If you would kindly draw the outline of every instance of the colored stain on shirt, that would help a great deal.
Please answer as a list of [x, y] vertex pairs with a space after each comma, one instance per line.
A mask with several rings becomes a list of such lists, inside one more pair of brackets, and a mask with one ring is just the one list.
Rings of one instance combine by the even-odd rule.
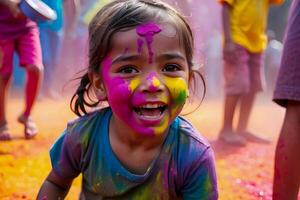
[[[207, 199], [216, 200], [218, 195], [212, 150], [195, 129], [191, 126], [189, 122], [178, 116], [171, 124], [164, 142], [158, 155], [150, 166], [145, 174], [139, 175], [134, 174], [121, 163], [114, 153], [111, 148], [109, 136], [109, 125], [112, 115], [112, 110], [109, 108], [105, 108], [98, 111], [94, 112], [69, 123], [68, 128], [52, 147], [50, 153], [53, 170], [62, 177], [75, 177], [82, 172], [82, 190], [80, 199], [104, 199], [107, 197], [114, 199]], [[83, 138], [90, 138], [88, 146], [82, 145]], [[86, 134], [91, 135], [87, 137], [82, 136]]]
[[146, 24], [139, 25], [136, 29], [137, 34], [141, 37], [144, 37], [146, 41], [148, 49], [149, 57], [149, 63], [151, 63], [153, 62], [153, 58], [154, 52], [153, 54], [151, 43], [152, 45], [154, 35], [162, 31], [161, 30], [161, 29], [157, 24], [153, 23], [144, 23]]

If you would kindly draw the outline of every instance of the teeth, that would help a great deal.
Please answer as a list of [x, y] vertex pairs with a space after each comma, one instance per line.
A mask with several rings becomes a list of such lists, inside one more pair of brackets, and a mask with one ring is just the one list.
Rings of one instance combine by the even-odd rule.
[[157, 104], [146, 104], [141, 106], [138, 108], [142, 108], [151, 109], [160, 108], [164, 106], [165, 105]]

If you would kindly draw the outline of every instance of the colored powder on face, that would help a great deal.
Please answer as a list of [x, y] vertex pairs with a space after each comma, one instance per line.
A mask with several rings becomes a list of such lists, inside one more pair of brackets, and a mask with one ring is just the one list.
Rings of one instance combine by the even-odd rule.
[[137, 133], [141, 135], [154, 135], [155, 130], [151, 127], [146, 126], [137, 122], [134, 112], [132, 108], [136, 101], [145, 102], [145, 96], [143, 93], [135, 92], [136, 88], [140, 85], [140, 79], [138, 78], [134, 79], [130, 82], [121, 77], [117, 75], [113, 76], [110, 72], [110, 68], [112, 64], [112, 59], [108, 57], [102, 63], [102, 75], [104, 83], [107, 88], [108, 96], [108, 101], [111, 108], [115, 116], [117, 116]]
[[181, 78], [176, 78], [166, 77], [165, 79], [166, 85], [171, 93], [172, 98], [176, 105], [177, 104], [183, 104], [185, 101], [189, 93], [187, 84], [185, 80]]
[[180, 104], [181, 103], [185, 101], [187, 96], [185, 89], [184, 91], [179, 91], [179, 93], [177, 99], [174, 101]]
[[186, 81], [182, 78], [178, 78], [166, 77], [165, 79], [165, 83], [169, 90], [171, 94], [172, 102], [171, 111], [171, 115], [175, 115], [179, 114], [180, 111], [177, 109], [179, 109], [183, 106], [188, 95], [188, 87]]
[[140, 54], [141, 53], [144, 42], [143, 40], [139, 38], [137, 41], [138, 49], [138, 53]]
[[147, 43], [148, 50], [149, 56], [149, 63], [151, 64], [153, 60], [153, 56], [154, 54], [152, 50], [152, 46], [151, 45], [153, 41], [153, 36], [158, 33], [161, 32], [161, 28], [157, 25], [154, 23], [144, 23], [146, 24], [139, 25], [136, 29], [137, 34], [141, 37], [144, 37]]
[[154, 134], [157, 135], [163, 134], [167, 129], [169, 125], [169, 123], [166, 118], [163, 118], [161, 122], [160, 121], [160, 126], [154, 129]]
[[138, 86], [138, 84], [139, 86], [141, 82], [139, 78], [134, 78], [136, 79], [131, 80], [129, 86], [131, 92], [133, 92]]
[[149, 91], [152, 92], [156, 92], [161, 83], [160, 82], [158, 78], [157, 77], [155, 72], [151, 72], [153, 73], [150, 73], [149, 77], [147, 77], [147, 80], [150, 84]]

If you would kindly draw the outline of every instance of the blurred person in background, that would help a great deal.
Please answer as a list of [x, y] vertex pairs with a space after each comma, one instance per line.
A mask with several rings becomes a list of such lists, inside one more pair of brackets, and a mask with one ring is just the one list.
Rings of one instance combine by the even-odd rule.
[[52, 98], [57, 98], [58, 96], [57, 92], [53, 89], [53, 83], [55, 76], [55, 71], [58, 65], [59, 59], [61, 52], [61, 46], [63, 19], [63, 0], [43, 0], [44, 4], [45, 3], [56, 12], [57, 17], [56, 20], [50, 21], [42, 22], [38, 24], [40, 32], [40, 36], [42, 51], [42, 56], [44, 67], [44, 78], [41, 92], [44, 96]]
[[31, 111], [36, 99], [43, 71], [42, 57], [39, 36], [39, 31], [36, 23], [25, 17], [21, 12], [18, 6], [19, 1], [13, 0], [0, 0], [0, 140], [11, 140], [11, 134], [8, 127], [6, 116], [6, 100], [13, 70], [13, 56], [14, 52], [18, 53], [20, 66], [22, 66], [26, 71], [27, 78], [25, 85], [25, 109], [18, 118], [19, 122], [24, 125], [24, 134], [26, 139], [33, 138], [38, 132], [37, 126], [33, 121], [31, 117]]
[[[247, 130], [247, 126], [257, 92], [263, 91], [262, 68], [262, 54], [267, 45], [267, 37], [265, 32], [267, 21], [268, 12], [270, 4], [274, 3], [278, 4], [283, 2], [283, 0], [218, 0], [222, 5], [222, 17], [224, 37], [223, 57], [224, 63], [225, 92], [224, 115], [223, 125], [219, 134], [219, 139], [231, 145], [244, 146], [247, 141], [262, 143], [270, 143], [266, 139], [259, 137]], [[240, 103], [238, 124], [236, 129], [233, 128], [233, 118], [239, 102]]]
[[206, 61], [204, 66], [205, 76], [207, 88], [207, 92], [208, 96], [213, 97], [219, 97], [221, 93], [222, 77], [222, 37], [221, 33], [217, 30], [214, 30], [211, 35], [206, 42], [204, 46], [204, 51], [205, 59]]
[[266, 74], [267, 90], [269, 91], [273, 91], [274, 89], [277, 76], [280, 66], [281, 58], [283, 47], [282, 43], [280, 41], [276, 40], [275, 33], [274, 31], [270, 30], [268, 30], [267, 33], [268, 39], [268, 43], [267, 47], [265, 51], [265, 57], [264, 61]]
[[281, 65], [274, 93], [273, 99], [277, 104], [286, 108], [285, 116], [279, 138], [277, 143], [275, 155], [274, 181], [273, 190], [273, 200], [297, 200], [300, 184], [300, 107], [300, 29], [300, 0], [294, 0], [292, 5], [288, 23], [287, 31], [285, 37]]

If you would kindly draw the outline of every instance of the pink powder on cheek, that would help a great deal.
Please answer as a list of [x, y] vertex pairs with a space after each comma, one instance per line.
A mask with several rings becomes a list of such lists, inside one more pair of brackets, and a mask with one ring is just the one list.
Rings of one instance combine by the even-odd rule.
[[145, 102], [145, 97], [142, 93], [131, 91], [130, 87], [128, 82], [117, 76], [113, 78], [110, 74], [110, 68], [113, 60], [108, 57], [103, 60], [102, 65], [102, 75], [104, 83], [107, 88], [108, 96], [108, 101], [113, 111], [114, 115], [115, 115], [124, 122], [130, 127], [137, 133], [141, 135], [149, 136], [150, 135], [154, 135], [154, 130], [146, 127], [140, 124], [135, 120], [134, 113], [132, 106], [134, 105], [138, 105], [143, 102]]
[[133, 105], [140, 105], [146, 102], [146, 99], [145, 94], [141, 93], [135, 93], [132, 99]]
[[[108, 95], [108, 99], [110, 106], [114, 107], [118, 107], [118, 109], [122, 110], [125, 108], [119, 108], [121, 107], [119, 103], [120, 102], [125, 101], [129, 101], [131, 95], [131, 91], [127, 82], [120, 77], [111, 77], [110, 74], [110, 68], [112, 64], [112, 59], [108, 57], [107, 56], [102, 63], [102, 75], [104, 83], [107, 88]], [[122, 112], [128, 112], [128, 108]]]
[[137, 34], [142, 37], [144, 37], [147, 43], [148, 50], [149, 54], [149, 62], [150, 64], [152, 63], [154, 52], [153, 54], [151, 43], [152, 45], [153, 40], [153, 36], [158, 33], [161, 32], [161, 28], [157, 25], [154, 23], [144, 23], [146, 24], [139, 25], [136, 29]]

